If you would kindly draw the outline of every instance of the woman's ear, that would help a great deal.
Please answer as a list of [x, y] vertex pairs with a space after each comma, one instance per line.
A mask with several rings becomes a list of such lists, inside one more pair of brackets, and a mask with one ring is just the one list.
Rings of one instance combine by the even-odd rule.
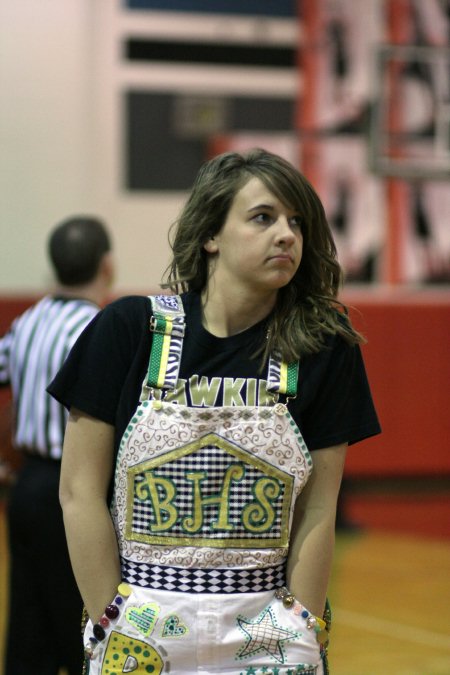
[[104, 283], [109, 287], [113, 285], [116, 276], [115, 271], [115, 261], [111, 251], [105, 253], [100, 262], [99, 269], [99, 274], [102, 275]]
[[218, 246], [216, 241], [214, 237], [210, 237], [204, 244], [204, 249], [209, 253], [216, 253], [218, 250]]

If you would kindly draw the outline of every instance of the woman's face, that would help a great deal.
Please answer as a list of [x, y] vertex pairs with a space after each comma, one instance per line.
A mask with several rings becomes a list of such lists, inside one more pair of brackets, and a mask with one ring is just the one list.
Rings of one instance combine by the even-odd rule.
[[295, 274], [301, 262], [303, 243], [301, 224], [301, 214], [288, 209], [264, 184], [259, 178], [252, 177], [235, 195], [223, 227], [215, 236], [206, 242], [205, 249], [210, 255], [210, 278], [228, 292], [233, 290], [239, 293], [249, 293], [276, 295], [277, 290], [289, 283]]

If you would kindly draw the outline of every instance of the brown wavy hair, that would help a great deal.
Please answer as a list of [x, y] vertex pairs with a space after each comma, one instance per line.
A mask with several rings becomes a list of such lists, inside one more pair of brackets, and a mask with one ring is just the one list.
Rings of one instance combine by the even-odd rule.
[[360, 343], [364, 339], [351, 325], [346, 308], [337, 299], [343, 276], [336, 254], [336, 246], [320, 199], [308, 180], [285, 159], [265, 150], [257, 148], [243, 154], [229, 152], [219, 155], [203, 164], [196, 178], [190, 195], [178, 219], [173, 223], [170, 234], [170, 243], [173, 255], [171, 263], [165, 273], [165, 287], [176, 293], [192, 290], [201, 293], [208, 284], [208, 255], [203, 245], [222, 229], [236, 193], [253, 177], [258, 178], [284, 205], [302, 216], [303, 250], [301, 263], [293, 279], [279, 290], [275, 307], [268, 320], [268, 340], [258, 351], [265, 357], [274, 349], [288, 362], [299, 359], [302, 355], [320, 351], [326, 334], [339, 334], [350, 343]]

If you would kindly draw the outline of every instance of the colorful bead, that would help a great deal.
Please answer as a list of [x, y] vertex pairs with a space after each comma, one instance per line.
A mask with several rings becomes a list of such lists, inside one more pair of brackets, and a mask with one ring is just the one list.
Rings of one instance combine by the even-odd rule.
[[328, 628], [325, 620], [321, 619], [320, 617], [316, 617], [317, 624], [319, 628], [319, 630], [328, 630]]
[[94, 653], [94, 648], [90, 645], [89, 645], [85, 647], [84, 652], [85, 656], [89, 659], [93, 659]]
[[119, 616], [119, 609], [115, 604], [111, 604], [106, 607], [104, 613], [108, 619], [114, 620], [115, 619]]
[[286, 587], [276, 588], [275, 595], [276, 598], [282, 601], [284, 607], [287, 609], [293, 608], [293, 612], [297, 615], [301, 615], [306, 621], [307, 628], [315, 632], [317, 639], [322, 646], [326, 648], [328, 641], [328, 633], [326, 621], [313, 615], [299, 603]]
[[104, 628], [98, 623], [93, 626], [93, 632], [95, 637], [100, 641], [104, 639], [106, 634]]
[[290, 595], [285, 595], [282, 600], [284, 608], [290, 609], [294, 604], [295, 600], [294, 596]]
[[308, 629], [312, 629], [316, 626], [317, 622], [315, 617], [312, 615], [310, 615], [307, 619], [306, 624], [307, 622], [307, 627]]
[[286, 414], [287, 410], [287, 408], [285, 404], [281, 403], [277, 403], [274, 407], [274, 413], [279, 416], [283, 416]]
[[90, 644], [87, 645], [85, 649], [86, 656], [92, 659], [94, 650], [97, 643], [105, 639], [106, 635], [105, 628], [110, 627], [110, 621], [117, 619], [120, 613], [119, 606], [123, 603], [123, 599], [129, 597], [132, 591], [131, 587], [127, 583], [123, 582], [119, 584], [117, 591], [119, 595], [117, 595], [113, 604], [107, 605], [102, 616], [99, 620], [93, 627], [93, 631], [94, 637], [89, 638]]
[[118, 589], [118, 593], [122, 596], [126, 598], [130, 596], [132, 591], [131, 587], [130, 587], [127, 583], [123, 582], [119, 584]]

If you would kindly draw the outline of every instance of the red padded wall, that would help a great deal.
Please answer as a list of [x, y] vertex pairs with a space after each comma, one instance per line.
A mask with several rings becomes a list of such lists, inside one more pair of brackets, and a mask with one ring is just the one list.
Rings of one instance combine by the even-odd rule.
[[450, 474], [450, 420], [449, 399], [450, 377], [450, 292], [391, 292], [374, 295], [348, 293], [342, 298], [358, 309], [351, 313], [355, 323], [368, 339], [363, 351], [373, 394], [383, 429], [383, 435], [365, 441], [348, 452], [347, 474], [384, 475]]

